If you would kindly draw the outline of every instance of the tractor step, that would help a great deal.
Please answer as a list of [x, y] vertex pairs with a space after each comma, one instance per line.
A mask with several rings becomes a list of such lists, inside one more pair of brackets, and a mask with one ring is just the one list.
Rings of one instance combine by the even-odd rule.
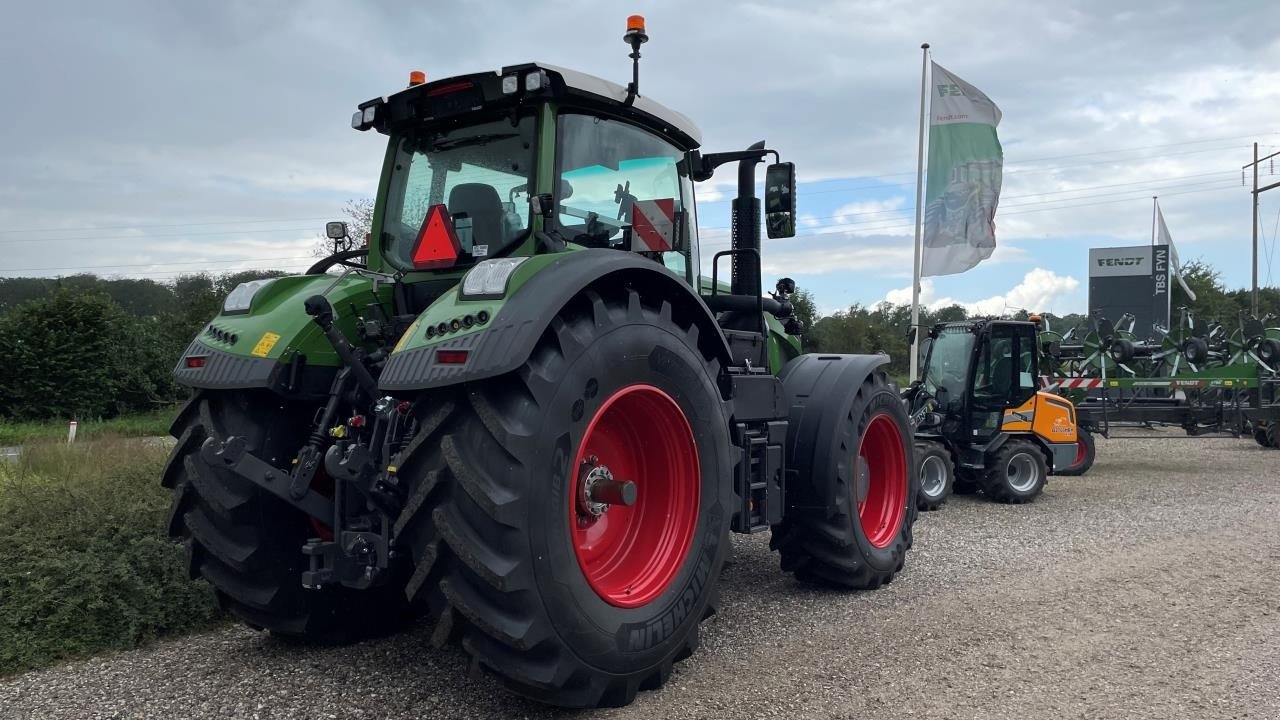
[[783, 512], [785, 463], [783, 447], [788, 423], [784, 420], [751, 423], [739, 422], [733, 426], [734, 443], [743, 453], [735, 471], [735, 489], [742, 504], [731, 525], [735, 532], [752, 534], [764, 531], [781, 521]]

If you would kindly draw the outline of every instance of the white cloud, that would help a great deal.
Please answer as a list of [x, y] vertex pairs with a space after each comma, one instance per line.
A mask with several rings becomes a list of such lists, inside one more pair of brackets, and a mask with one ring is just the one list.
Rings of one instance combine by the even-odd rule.
[[885, 199], [857, 201], [843, 205], [836, 210], [834, 214], [835, 223], [844, 224], [853, 222], [870, 223], [899, 220], [904, 216], [897, 212], [904, 205], [904, 199], [901, 195]]
[[[1007, 292], [981, 299], [968, 301], [950, 297], [938, 297], [933, 278], [922, 278], [920, 297], [921, 304], [931, 309], [938, 309], [955, 305], [963, 306], [970, 314], [985, 315], [1002, 315], [1024, 309], [1033, 312], [1049, 312], [1060, 314], [1083, 311], [1078, 292], [1081, 282], [1072, 276], [1062, 276], [1050, 270], [1037, 267], [1026, 273], [1022, 280]], [[911, 304], [911, 289], [909, 285], [905, 288], [890, 290], [883, 300], [896, 304]]]

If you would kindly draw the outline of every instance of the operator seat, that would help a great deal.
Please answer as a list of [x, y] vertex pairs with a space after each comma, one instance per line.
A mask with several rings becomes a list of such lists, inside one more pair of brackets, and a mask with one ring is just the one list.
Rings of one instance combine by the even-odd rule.
[[488, 184], [478, 183], [465, 183], [455, 186], [450, 192], [447, 205], [450, 214], [456, 217], [464, 213], [472, 222], [473, 243], [490, 246], [490, 252], [495, 251], [506, 243], [507, 235], [504, 228], [505, 212], [502, 201], [496, 189]]

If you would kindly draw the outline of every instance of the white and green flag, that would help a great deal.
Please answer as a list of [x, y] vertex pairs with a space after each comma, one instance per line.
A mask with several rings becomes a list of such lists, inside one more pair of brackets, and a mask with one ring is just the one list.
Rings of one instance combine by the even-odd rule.
[[925, 197], [921, 266], [922, 277], [962, 273], [990, 256], [995, 248], [995, 215], [1001, 187], [1003, 155], [996, 130], [1002, 112], [985, 94], [936, 63], [932, 63], [927, 182]]

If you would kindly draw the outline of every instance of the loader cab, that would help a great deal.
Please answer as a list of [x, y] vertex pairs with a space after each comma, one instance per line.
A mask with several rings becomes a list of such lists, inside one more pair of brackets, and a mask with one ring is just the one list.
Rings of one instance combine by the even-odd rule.
[[980, 441], [993, 438], [1000, 430], [1005, 410], [1022, 406], [1036, 394], [1038, 379], [1035, 323], [1019, 321], [978, 321], [970, 323], [949, 323], [936, 325], [930, 333], [931, 341], [923, 375], [923, 386], [927, 394], [936, 399], [944, 416], [943, 433]]

